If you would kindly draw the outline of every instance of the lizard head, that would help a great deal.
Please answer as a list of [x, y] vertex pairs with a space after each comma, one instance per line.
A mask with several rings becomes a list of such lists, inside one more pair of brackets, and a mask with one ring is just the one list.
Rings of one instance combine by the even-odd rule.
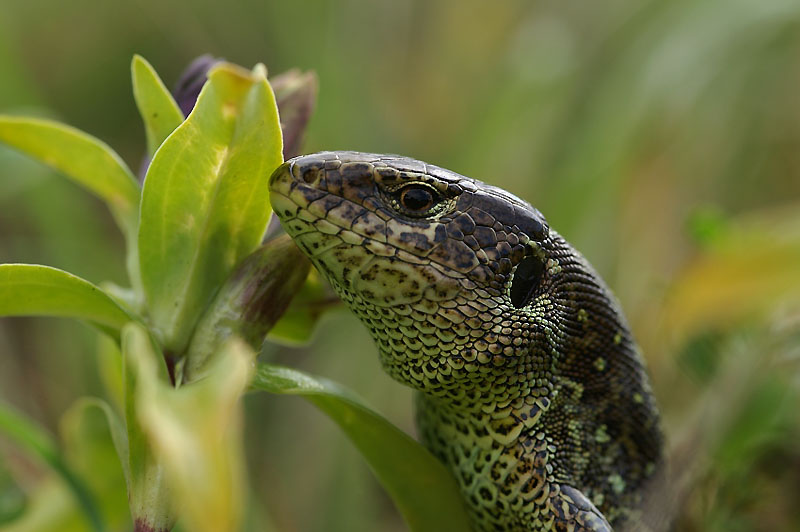
[[486, 380], [489, 373], [530, 374], [531, 369], [530, 346], [537, 334], [548, 335], [557, 327], [547, 321], [554, 303], [546, 294], [547, 278], [557, 272], [558, 256], [551, 257], [545, 245], [551, 235], [544, 217], [529, 204], [504, 191], [450, 171], [404, 157], [350, 152], [324, 152], [291, 159], [276, 170], [270, 181], [272, 204], [285, 229], [347, 304], [369, 328], [379, 348], [384, 366], [393, 377], [422, 390], [446, 389], [458, 382]]
[[[488, 453], [482, 474], [473, 446], [492, 445], [492, 453], [522, 443], [525, 449], [536, 449], [534, 461], [517, 461], [518, 446], [507, 463], [549, 468], [548, 475], [566, 483], [567, 499], [558, 504], [558, 512], [566, 512], [569, 504], [595, 508], [573, 485], [601, 486], [607, 509], [621, 502], [623, 494], [634, 493], [655, 466], [661, 447], [657, 413], [638, 352], [613, 296], [588, 263], [548, 225], [537, 209], [503, 190], [422, 162], [395, 156], [342, 152], [326, 152], [292, 159], [277, 169], [270, 179], [272, 205], [284, 228], [370, 331], [378, 347], [384, 368], [396, 379], [424, 392], [418, 419], [422, 438], [443, 459], [464, 468], [463, 485], [477, 486], [480, 474], [490, 475]], [[497, 490], [513, 490], [515, 485], [511, 475], [500, 479]], [[546, 451], [534, 446], [534, 441], [548, 442]]]

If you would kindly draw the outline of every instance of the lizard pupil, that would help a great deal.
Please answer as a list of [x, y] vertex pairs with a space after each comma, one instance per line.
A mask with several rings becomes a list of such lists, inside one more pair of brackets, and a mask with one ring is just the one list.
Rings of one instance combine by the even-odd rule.
[[403, 189], [400, 195], [400, 202], [405, 209], [414, 212], [422, 212], [427, 210], [434, 205], [434, 196], [432, 192], [428, 187], [419, 185], [412, 185]]

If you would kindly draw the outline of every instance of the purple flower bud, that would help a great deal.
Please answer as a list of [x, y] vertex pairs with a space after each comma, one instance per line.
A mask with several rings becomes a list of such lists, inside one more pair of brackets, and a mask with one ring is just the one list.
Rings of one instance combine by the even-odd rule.
[[225, 61], [221, 58], [215, 58], [209, 54], [205, 54], [193, 60], [186, 68], [181, 75], [173, 91], [173, 95], [184, 116], [188, 116], [193, 108], [198, 98], [200, 92], [207, 79], [208, 73], [215, 64]]
[[295, 295], [299, 292], [310, 270], [310, 263], [286, 234], [265, 243], [242, 261], [223, 285], [199, 322], [188, 351], [184, 376], [186, 381], [195, 380], [203, 375], [212, 356], [230, 337], [235, 335], [240, 337], [258, 352], [266, 335], [284, 313]]

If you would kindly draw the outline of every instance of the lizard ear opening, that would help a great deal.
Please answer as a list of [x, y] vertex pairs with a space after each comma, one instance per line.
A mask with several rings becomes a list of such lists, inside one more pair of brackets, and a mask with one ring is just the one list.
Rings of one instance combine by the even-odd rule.
[[544, 272], [544, 264], [538, 257], [532, 256], [528, 256], [521, 261], [515, 270], [510, 289], [510, 298], [512, 303], [515, 308], [521, 308], [530, 303], [537, 288]]

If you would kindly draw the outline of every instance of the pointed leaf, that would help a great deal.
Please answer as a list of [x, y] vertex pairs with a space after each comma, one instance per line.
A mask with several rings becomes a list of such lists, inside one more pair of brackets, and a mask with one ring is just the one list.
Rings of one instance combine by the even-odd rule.
[[139, 418], [159, 460], [164, 466], [167, 480], [181, 509], [181, 516], [187, 525], [187, 529], [200, 532], [235, 531], [241, 522], [245, 497], [244, 465], [239, 400], [249, 381], [255, 353], [241, 342], [231, 342], [221, 349], [206, 378], [175, 389], [146, 374], [152, 370], [142, 367], [140, 373], [141, 385], [137, 393], [136, 406]]
[[17, 264], [0, 264], [0, 316], [56, 316], [71, 317], [88, 321], [104, 330], [117, 334], [124, 324], [131, 321], [131, 317], [107, 295], [96, 286], [78, 277], [58, 269], [39, 265]]
[[137, 214], [140, 192], [136, 179], [123, 161], [108, 145], [96, 138], [69, 126], [52, 121], [35, 118], [6, 116], [0, 115], [0, 141], [60, 171], [73, 180], [90, 190], [106, 202], [126, 235], [130, 232]]
[[144, 289], [156, 330], [166, 349], [173, 352], [183, 352], [196, 321], [212, 296], [238, 262], [257, 247], [264, 233], [270, 213], [267, 188], [268, 177], [281, 161], [281, 139], [275, 100], [262, 68], [251, 73], [229, 64], [220, 64], [213, 69], [194, 109], [187, 119], [161, 146], [149, 167], [144, 186], [139, 235], [140, 266]]
[[169, 91], [165, 86], [153, 67], [141, 56], [135, 54], [131, 66], [133, 85], [133, 91], [137, 106], [144, 122], [148, 148], [148, 154], [152, 156], [165, 139], [183, 122], [184, 116]]
[[273, 393], [302, 395], [335, 421], [360, 451], [397, 506], [412, 531], [470, 530], [470, 525], [457, 483], [449, 471], [421, 445], [364, 404], [349, 392], [327, 380], [315, 378], [290, 368], [261, 364], [258, 368], [252, 384], [252, 388]]
[[146, 330], [141, 325], [130, 323], [122, 330], [122, 351], [124, 362], [123, 371], [125, 410], [125, 419], [128, 443], [128, 453], [127, 462], [124, 466], [128, 483], [128, 495], [131, 514], [135, 522], [136, 530], [151, 530], [155, 532], [165, 532], [171, 530], [176, 520], [172, 504], [172, 493], [165, 481], [163, 464], [156, 458], [141, 424], [138, 405], [139, 396], [150, 394], [161, 386], [168, 386], [169, 379], [163, 357], [156, 350]]

